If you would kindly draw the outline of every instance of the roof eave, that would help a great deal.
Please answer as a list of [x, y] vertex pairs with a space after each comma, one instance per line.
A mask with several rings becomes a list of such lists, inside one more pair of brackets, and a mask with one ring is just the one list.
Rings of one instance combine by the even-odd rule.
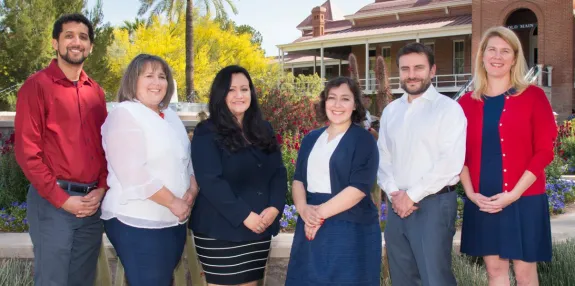
[[472, 28], [472, 24], [467, 24], [450, 27], [445, 27], [425, 29], [413, 31], [408, 31], [393, 33], [382, 35], [359, 36], [324, 40], [309, 42], [301, 42], [277, 45], [275, 46], [279, 49], [284, 50], [284, 52], [305, 50], [321, 48], [322, 47], [327, 48], [332, 47], [354, 45], [369, 43], [377, 43], [385, 41], [383, 40], [394, 41], [398, 41], [405, 40], [402, 38], [418, 38], [422, 39], [446, 36], [471, 34]]
[[431, 10], [455, 7], [467, 6], [472, 4], [472, 0], [461, 0], [456, 2], [442, 3], [422, 6], [420, 7], [414, 7], [394, 10], [388, 11], [380, 11], [369, 13], [355, 14], [343, 16], [346, 20], [353, 21], [359, 19], [365, 19], [377, 17], [395, 15], [407, 13], [411, 13], [424, 11]]

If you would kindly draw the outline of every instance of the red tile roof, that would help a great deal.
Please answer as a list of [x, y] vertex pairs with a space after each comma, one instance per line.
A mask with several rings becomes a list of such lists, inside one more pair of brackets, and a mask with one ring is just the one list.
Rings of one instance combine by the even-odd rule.
[[[320, 6], [326, 8], [326, 12], [325, 16], [326, 24], [330, 22], [336, 22], [343, 21], [343, 15], [335, 15], [337, 10], [338, 11], [339, 11], [336, 7], [332, 7], [331, 1], [328, 0]], [[310, 14], [307, 18], [302, 21], [296, 28], [301, 29], [299, 28], [306, 27], [311, 27], [312, 25], [312, 14]], [[347, 20], [344, 21], [348, 22]]]
[[310, 35], [305, 35], [294, 41], [294, 43], [303, 42], [312, 42], [326, 40], [340, 39], [354, 37], [368, 36], [388, 34], [396, 33], [419, 30], [434, 29], [465, 25], [471, 25], [472, 21], [472, 15], [464, 15], [462, 16], [455, 16], [443, 18], [438, 18], [406, 22], [385, 24], [366, 27], [354, 27], [314, 38]]
[[390, 12], [396, 10], [418, 7], [428, 6], [434, 4], [440, 4], [452, 2], [462, 2], [459, 0], [395, 0], [391, 1], [381, 2], [372, 3], [364, 7], [357, 11], [354, 15], [359, 15], [372, 13], [381, 11]]

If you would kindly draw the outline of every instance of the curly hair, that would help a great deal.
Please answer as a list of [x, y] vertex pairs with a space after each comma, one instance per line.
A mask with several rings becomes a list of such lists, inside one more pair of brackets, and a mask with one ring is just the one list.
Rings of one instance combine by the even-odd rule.
[[325, 123], [329, 120], [326, 113], [326, 103], [327, 97], [331, 89], [339, 87], [344, 84], [346, 84], [352, 92], [354, 100], [355, 108], [352, 113], [351, 117], [351, 121], [354, 123], [359, 124], [365, 120], [366, 116], [366, 110], [363, 105], [361, 101], [362, 92], [357, 81], [347, 77], [337, 77], [327, 82], [327, 83], [324, 89], [320, 94], [320, 100], [316, 106], [316, 121]]
[[[232, 65], [224, 68], [218, 72], [212, 84], [209, 99], [209, 119], [214, 125], [217, 133], [216, 140], [220, 146], [232, 152], [234, 152], [246, 147], [250, 144], [268, 152], [276, 151], [279, 147], [271, 129], [271, 125], [264, 120], [259, 107], [254, 85], [250, 76], [246, 69], [236, 65]], [[251, 94], [250, 105], [245, 112], [242, 122], [242, 128], [237, 122], [236, 118], [229, 109], [226, 102], [226, 98], [230, 89], [233, 74], [240, 74], [245, 75], [248, 80]]]

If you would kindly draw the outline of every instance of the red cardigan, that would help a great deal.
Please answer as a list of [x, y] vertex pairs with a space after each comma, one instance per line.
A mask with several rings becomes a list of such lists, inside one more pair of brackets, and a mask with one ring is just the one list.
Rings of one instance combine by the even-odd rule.
[[[545, 193], [545, 185], [546, 181], [544, 169], [554, 158], [554, 143], [557, 136], [557, 127], [551, 106], [543, 90], [535, 86], [530, 86], [519, 95], [506, 97], [499, 125], [502, 155], [503, 177], [503, 192], [512, 190], [527, 169], [537, 177], [535, 182], [524, 192], [522, 196], [536, 195]], [[483, 118], [483, 101], [472, 99], [471, 92], [464, 95], [459, 101], [463, 109], [468, 122], [467, 129], [466, 152], [465, 165], [469, 170], [474, 191], [479, 193]]]

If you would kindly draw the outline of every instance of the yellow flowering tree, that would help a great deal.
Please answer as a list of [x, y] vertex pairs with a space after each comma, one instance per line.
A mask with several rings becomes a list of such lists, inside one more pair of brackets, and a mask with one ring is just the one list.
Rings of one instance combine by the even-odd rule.
[[[195, 66], [194, 77], [195, 89], [198, 94], [198, 102], [207, 102], [211, 85], [216, 73], [225, 66], [234, 64], [241, 65], [249, 71], [256, 85], [268, 85], [276, 81], [279, 70], [276, 65], [270, 65], [263, 52], [258, 45], [251, 43], [251, 34], [239, 34], [232, 29], [222, 29], [219, 24], [207, 16], [196, 17], [194, 28], [194, 58]], [[132, 59], [141, 52], [161, 56], [172, 68], [177, 85], [179, 101], [185, 101], [185, 22], [163, 22], [154, 17], [149, 26], [141, 26], [130, 33], [126, 30], [118, 29], [114, 31], [115, 40], [108, 50], [110, 68], [118, 80], [118, 84], [113, 87], [106, 87], [109, 91], [117, 91], [122, 72]]]

